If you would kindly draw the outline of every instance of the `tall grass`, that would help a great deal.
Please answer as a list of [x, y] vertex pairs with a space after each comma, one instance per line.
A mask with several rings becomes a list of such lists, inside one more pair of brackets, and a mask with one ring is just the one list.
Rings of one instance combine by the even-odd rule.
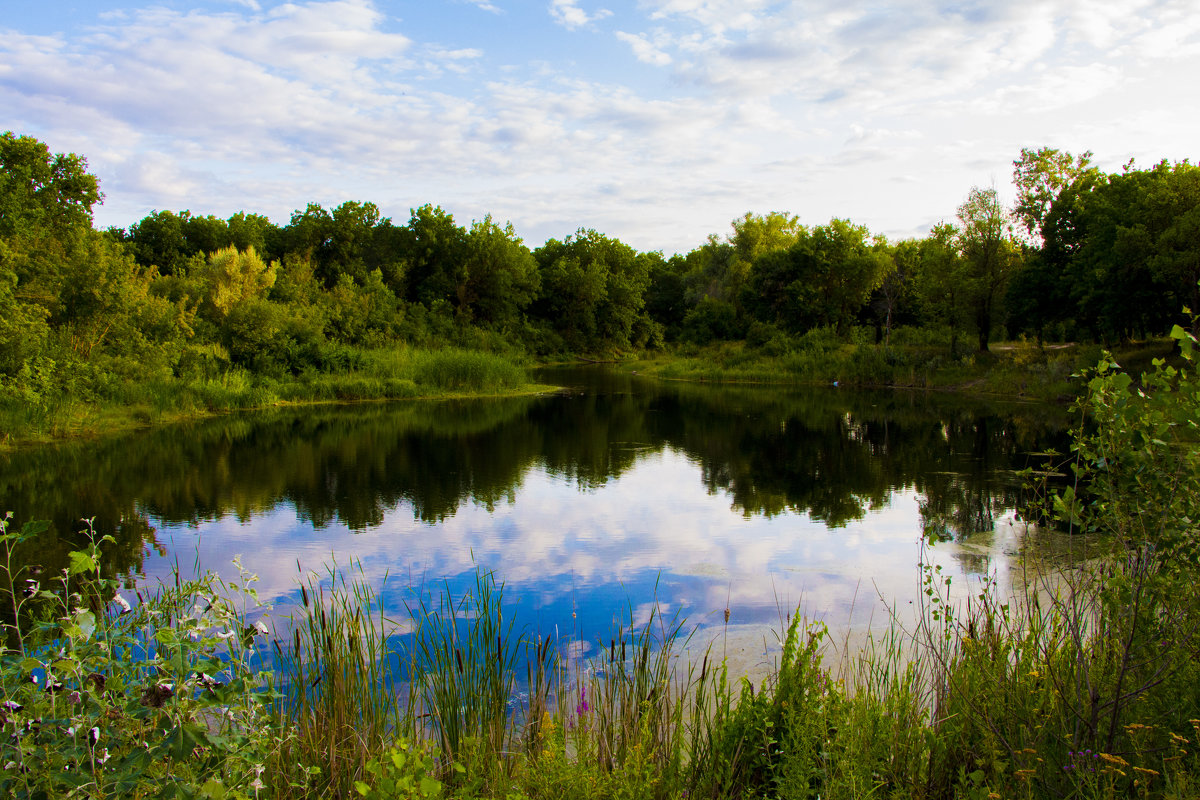
[[518, 662], [523, 642], [513, 627], [513, 615], [506, 624], [503, 619], [503, 586], [497, 585], [491, 573], [478, 572], [473, 593], [456, 598], [446, 582], [435, 602], [423, 595], [412, 610], [416, 621], [411, 661], [417, 719], [426, 721], [445, 756], [461, 760], [469, 755], [506, 773], [505, 765], [515, 735], [510, 724], [509, 703], [514, 696]]
[[273, 644], [281, 673], [282, 701], [278, 709], [281, 729], [285, 731], [272, 772], [276, 796], [309, 796], [313, 791], [326, 796], [349, 796], [355, 781], [362, 779], [370, 759], [392, 741], [410, 715], [395, 666], [390, 642], [400, 626], [386, 616], [377, 591], [360, 578], [349, 578], [333, 564], [324, 581], [312, 573], [302, 582], [299, 615], [292, 617], [290, 641], [276, 639]]
[[524, 370], [506, 358], [488, 352], [451, 349], [415, 351], [412, 357], [411, 366], [412, 379], [418, 384], [453, 391], [497, 391], [519, 387], [526, 381]]

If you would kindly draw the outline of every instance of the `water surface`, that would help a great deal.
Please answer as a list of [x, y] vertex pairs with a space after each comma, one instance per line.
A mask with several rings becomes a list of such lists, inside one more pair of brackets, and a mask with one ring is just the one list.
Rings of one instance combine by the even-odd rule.
[[108, 570], [140, 586], [169, 578], [172, 569], [212, 569], [229, 576], [234, 554], [258, 577], [261, 596], [284, 607], [295, 600], [299, 575], [350, 566], [375, 585], [396, 617], [417, 591], [469, 587], [478, 568], [496, 572], [521, 625], [590, 643], [608, 638], [615, 620], [645, 621], [653, 608], [720, 631], [728, 607], [732, 626], [769, 626], [795, 607], [836, 627], [918, 599], [921, 559], [960, 577], [1007, 571], [1023, 542], [1013, 516], [1023, 497], [1017, 471], [1033, 463], [1030, 453], [1064, 445], [1062, 411], [1042, 406], [989, 404], [951, 396], [820, 388], [794, 391], [654, 382], [600, 368], [546, 371], [539, 380], [565, 387], [560, 393], [513, 399], [316, 407], [229, 417], [96, 442], [18, 450], [0, 461], [0, 501], [18, 519], [51, 518], [54, 527], [27, 556], [54, 567], [77, 542], [78, 518], [93, 517], [96, 529], [118, 540], [106, 553]]

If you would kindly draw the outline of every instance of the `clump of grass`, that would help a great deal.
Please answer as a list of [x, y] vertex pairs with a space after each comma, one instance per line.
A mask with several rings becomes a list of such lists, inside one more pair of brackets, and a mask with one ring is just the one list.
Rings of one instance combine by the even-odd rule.
[[419, 385], [425, 385], [444, 390], [463, 391], [496, 391], [519, 387], [526, 382], [525, 373], [520, 367], [504, 357], [485, 352], [453, 349], [415, 351], [409, 368], [412, 379]]
[[391, 639], [400, 627], [386, 616], [378, 591], [361, 578], [350, 579], [333, 564], [324, 581], [312, 573], [300, 587], [302, 601], [298, 617], [293, 615], [290, 642], [275, 640], [274, 647], [281, 670], [282, 702], [278, 710], [280, 728], [285, 731], [273, 771], [276, 796], [349, 796], [356, 781], [363, 779], [372, 756], [384, 750], [404, 727], [410, 713], [395, 670]]
[[455, 598], [447, 582], [435, 601], [423, 595], [410, 613], [418, 622], [414, 634], [411, 663], [416, 717], [427, 721], [444, 754], [452, 760], [462, 760], [468, 752], [490, 772], [495, 768], [506, 774], [513, 732], [509, 717], [509, 703], [514, 694], [516, 670], [522, 642], [514, 631], [512, 615], [506, 624], [503, 619], [503, 586], [497, 584], [491, 572], [477, 572], [474, 593]]

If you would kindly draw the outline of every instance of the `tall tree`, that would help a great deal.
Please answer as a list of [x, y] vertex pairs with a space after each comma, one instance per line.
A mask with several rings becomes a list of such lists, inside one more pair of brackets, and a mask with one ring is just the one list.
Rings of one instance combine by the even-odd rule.
[[592, 351], [607, 347], [623, 348], [633, 343], [634, 335], [644, 315], [645, 292], [649, 282], [650, 260], [643, 258], [630, 246], [592, 230], [581, 230], [561, 241], [552, 239], [534, 252], [541, 276], [541, 293], [533, 308], [537, 315], [552, 326], [568, 347], [578, 351]]
[[967, 199], [957, 210], [960, 223], [959, 245], [966, 269], [967, 292], [981, 352], [988, 352], [989, 342], [999, 305], [1018, 260], [1018, 250], [1013, 235], [1012, 218], [1000, 201], [995, 187], [984, 189], [973, 187]]
[[92, 226], [92, 207], [102, 200], [98, 179], [86, 171], [86, 159], [75, 154], [51, 154], [47, 145], [32, 137], [17, 136], [10, 131], [0, 134], [0, 239], [14, 236], [55, 235]]
[[1017, 190], [1017, 198], [1013, 213], [1031, 237], [1041, 238], [1041, 229], [1053, 203], [1064, 189], [1082, 176], [1099, 172], [1091, 163], [1092, 152], [1088, 151], [1078, 156], [1051, 147], [1043, 147], [1036, 150], [1022, 148], [1020, 157], [1013, 161], [1013, 183]]
[[496, 328], [502, 328], [516, 324], [524, 311], [536, 295], [539, 279], [536, 263], [531, 252], [517, 235], [510, 222], [501, 228], [488, 214], [482, 221], [474, 222], [468, 234], [465, 249], [465, 276], [456, 287], [456, 303], [464, 315], [479, 323]]
[[922, 315], [927, 324], [944, 324], [949, 328], [951, 354], [956, 353], [958, 337], [966, 324], [967, 313], [968, 281], [964, 261], [958, 249], [959, 231], [953, 224], [944, 222], [933, 226], [929, 236], [919, 242], [919, 255], [914, 285]]

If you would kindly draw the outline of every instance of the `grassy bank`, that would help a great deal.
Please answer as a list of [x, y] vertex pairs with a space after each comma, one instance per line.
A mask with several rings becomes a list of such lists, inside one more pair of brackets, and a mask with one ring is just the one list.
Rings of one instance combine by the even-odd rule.
[[511, 358], [481, 351], [454, 349], [399, 348], [355, 351], [344, 370], [265, 375], [234, 368], [187, 380], [175, 378], [146, 381], [123, 381], [110, 376], [87, 385], [85, 391], [60, 393], [54, 400], [32, 399], [0, 406], [0, 445], [93, 435], [231, 412], [285, 405], [425, 398], [431, 399], [522, 394], [548, 389], [530, 381], [522, 365]]
[[[1041, 346], [1027, 341], [993, 343], [990, 353], [959, 352], [953, 357], [947, 342], [925, 336], [923, 332], [910, 332], [888, 345], [843, 340], [822, 329], [799, 338], [751, 345], [744, 342], [721, 342], [702, 347], [682, 345], [624, 364], [625, 368], [650, 376], [666, 379], [727, 383], [750, 383], [788, 385], [833, 385], [868, 388], [932, 389], [1056, 402], [1071, 400], [1079, 394], [1081, 384], [1071, 378], [1095, 364], [1103, 352], [1099, 345], [1062, 344]], [[1134, 375], [1150, 368], [1153, 359], [1169, 357], [1175, 349], [1173, 340], [1155, 340], [1116, 349], [1114, 357]]]

